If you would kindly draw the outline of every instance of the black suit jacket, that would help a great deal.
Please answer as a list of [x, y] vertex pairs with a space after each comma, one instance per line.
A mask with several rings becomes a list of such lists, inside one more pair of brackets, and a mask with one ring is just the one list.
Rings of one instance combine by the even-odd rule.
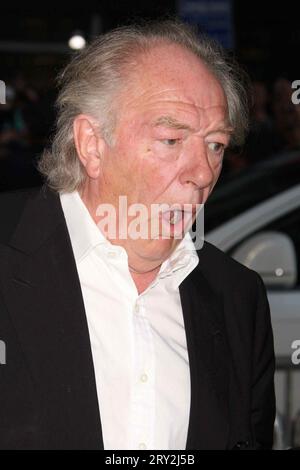
[[[0, 339], [6, 343], [6, 365], [0, 365], [0, 449], [103, 449], [102, 432], [89, 334], [80, 284], [67, 228], [58, 195], [44, 186], [38, 189], [5, 193], [0, 196], [1, 227], [0, 232]], [[206, 242], [199, 252], [199, 265], [181, 284], [180, 289], [190, 365], [191, 387], [191, 405], [186, 449], [221, 449], [237, 447], [267, 448], [272, 446], [274, 413], [274, 390], [273, 386], [274, 364], [273, 342], [269, 308], [263, 283], [257, 274], [241, 265], [210, 244]]]

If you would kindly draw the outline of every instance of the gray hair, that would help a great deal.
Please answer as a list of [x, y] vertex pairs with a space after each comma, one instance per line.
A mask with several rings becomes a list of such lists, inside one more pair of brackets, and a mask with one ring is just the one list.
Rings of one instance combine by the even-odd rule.
[[57, 113], [56, 129], [53, 136], [51, 147], [44, 150], [38, 165], [39, 170], [46, 178], [48, 184], [54, 191], [71, 192], [80, 187], [86, 178], [84, 168], [77, 155], [73, 134], [73, 121], [81, 113], [90, 115], [97, 120], [102, 134], [108, 143], [112, 143], [112, 137], [117, 111], [117, 95], [124, 89], [140, 54], [145, 54], [158, 44], [176, 44], [194, 53], [216, 77], [223, 89], [227, 100], [229, 121], [234, 130], [231, 143], [235, 145], [242, 145], [248, 126], [248, 102], [243, 73], [235, 62], [225, 52], [220, 46], [203, 35], [198, 36], [191, 27], [176, 20], [160, 21], [118, 28], [98, 37], [82, 51], [73, 57], [58, 77], [58, 83], [60, 90], [56, 103]]

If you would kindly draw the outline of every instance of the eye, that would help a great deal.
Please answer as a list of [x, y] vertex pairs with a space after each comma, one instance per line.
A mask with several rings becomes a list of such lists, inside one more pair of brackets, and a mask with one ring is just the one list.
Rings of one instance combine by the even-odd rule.
[[174, 146], [181, 140], [179, 139], [162, 139], [161, 142], [166, 145], [170, 147]]
[[208, 148], [214, 152], [214, 153], [219, 154], [223, 154], [223, 153], [225, 149], [225, 145], [221, 143], [217, 142], [212, 142], [208, 143]]

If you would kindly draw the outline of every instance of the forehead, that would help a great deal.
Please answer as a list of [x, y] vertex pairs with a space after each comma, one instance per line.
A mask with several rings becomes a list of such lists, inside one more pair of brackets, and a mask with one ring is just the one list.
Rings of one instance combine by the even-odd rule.
[[138, 65], [130, 75], [128, 86], [122, 100], [126, 116], [136, 112], [149, 114], [170, 113], [174, 112], [193, 118], [209, 116], [214, 118], [222, 114], [223, 118], [227, 115], [227, 104], [225, 95], [221, 85], [213, 74], [201, 60], [192, 53], [179, 46], [171, 44], [158, 46], [140, 58]]

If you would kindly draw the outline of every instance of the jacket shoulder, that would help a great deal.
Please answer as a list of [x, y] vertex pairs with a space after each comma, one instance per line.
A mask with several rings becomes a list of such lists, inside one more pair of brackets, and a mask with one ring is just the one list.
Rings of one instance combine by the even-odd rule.
[[238, 285], [242, 284], [257, 283], [260, 276], [254, 271], [235, 260], [229, 255], [210, 243], [205, 241], [203, 248], [197, 252], [199, 257], [199, 267], [207, 278], [214, 285], [219, 284], [221, 287], [230, 284]]
[[0, 212], [1, 216], [0, 233], [0, 243], [6, 243], [9, 239], [11, 235], [16, 227], [20, 219], [27, 201], [35, 195], [39, 190], [39, 186], [34, 188], [29, 188], [10, 191], [0, 193]]

